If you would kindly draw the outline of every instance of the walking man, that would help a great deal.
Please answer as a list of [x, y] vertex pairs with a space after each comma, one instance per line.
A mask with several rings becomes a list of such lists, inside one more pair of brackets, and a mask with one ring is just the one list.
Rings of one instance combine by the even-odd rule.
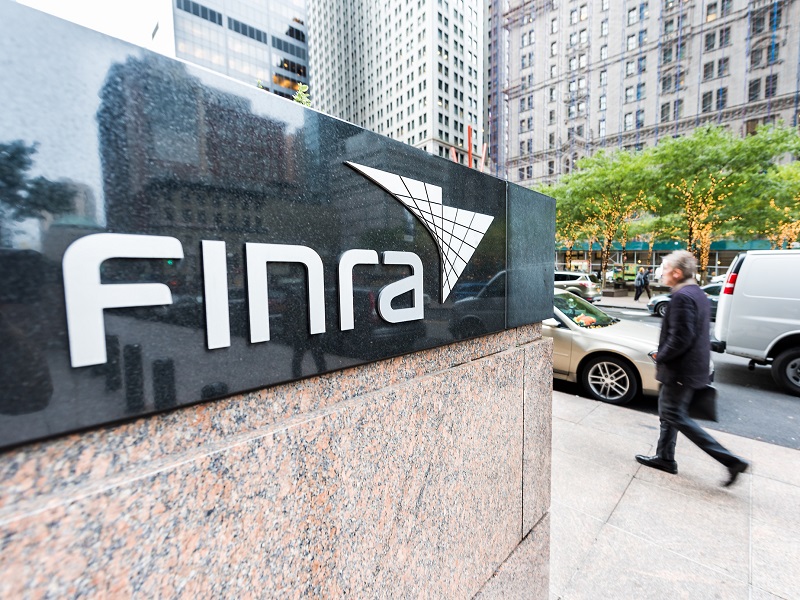
[[662, 281], [672, 288], [672, 296], [662, 324], [657, 357], [657, 380], [662, 383], [658, 403], [660, 422], [660, 433], [656, 455], [652, 456], [636, 455], [636, 460], [641, 464], [673, 474], [677, 473], [675, 454], [677, 433], [681, 432], [700, 448], [727, 468], [729, 477], [722, 483], [726, 487], [734, 483], [739, 475], [748, 469], [749, 463], [728, 451], [688, 416], [688, 408], [695, 390], [704, 388], [709, 382], [710, 348], [710, 302], [695, 280], [697, 264], [693, 255], [686, 251], [675, 251], [663, 260]]
[[652, 275], [652, 268], [648, 268], [644, 273], [643, 278], [643, 291], [646, 292], [648, 299], [651, 299], [651, 295], [650, 282]]
[[644, 268], [639, 268], [635, 278], [634, 284], [635, 292], [634, 301], [637, 302], [643, 291], [645, 283], [645, 273]]

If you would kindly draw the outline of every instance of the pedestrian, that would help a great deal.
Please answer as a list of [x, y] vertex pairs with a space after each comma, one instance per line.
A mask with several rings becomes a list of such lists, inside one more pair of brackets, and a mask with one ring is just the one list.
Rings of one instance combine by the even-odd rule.
[[644, 268], [640, 268], [636, 275], [634, 283], [635, 293], [634, 301], [637, 302], [643, 291], [644, 285], [644, 279], [645, 275]]
[[648, 268], [644, 273], [643, 280], [643, 291], [647, 293], [648, 301], [652, 297], [649, 283], [652, 276], [652, 268]]
[[695, 391], [707, 387], [710, 377], [710, 302], [706, 294], [698, 286], [695, 279], [697, 264], [693, 255], [686, 251], [676, 251], [664, 258], [663, 264], [662, 281], [672, 288], [671, 299], [662, 326], [656, 360], [658, 381], [662, 383], [658, 401], [660, 428], [657, 450], [654, 456], [636, 455], [636, 459], [640, 464], [677, 475], [677, 463], [674, 458], [678, 431], [727, 468], [729, 477], [722, 483], [726, 487], [734, 483], [739, 475], [749, 469], [749, 463], [728, 451], [688, 416], [688, 409]]

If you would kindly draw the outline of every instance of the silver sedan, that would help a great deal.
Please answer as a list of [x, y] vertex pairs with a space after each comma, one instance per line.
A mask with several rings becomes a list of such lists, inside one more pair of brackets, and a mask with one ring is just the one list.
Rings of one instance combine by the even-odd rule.
[[616, 319], [584, 300], [568, 292], [555, 289], [554, 298], [554, 318], [543, 321], [543, 334], [554, 339], [554, 355], [553, 359], [554, 377], [579, 383], [589, 395], [598, 400], [614, 404], [626, 404], [640, 392], [657, 396], [659, 385], [655, 378], [655, 362], [659, 333], [657, 328], [641, 323]]

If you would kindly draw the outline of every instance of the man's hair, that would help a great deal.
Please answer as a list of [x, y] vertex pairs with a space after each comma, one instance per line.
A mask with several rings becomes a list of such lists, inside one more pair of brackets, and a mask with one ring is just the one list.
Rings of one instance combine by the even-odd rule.
[[692, 253], [684, 250], [683, 250], [673, 252], [665, 257], [662, 262], [666, 265], [667, 264], [676, 269], [680, 269], [685, 279], [695, 278], [697, 270], [697, 261]]

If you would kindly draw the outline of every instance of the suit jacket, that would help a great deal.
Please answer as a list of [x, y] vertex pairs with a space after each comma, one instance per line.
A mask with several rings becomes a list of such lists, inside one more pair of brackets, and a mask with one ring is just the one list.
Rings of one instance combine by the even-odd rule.
[[710, 302], [707, 296], [692, 280], [675, 286], [662, 324], [657, 357], [657, 380], [666, 385], [683, 385], [693, 389], [699, 389], [709, 384], [710, 374]]

